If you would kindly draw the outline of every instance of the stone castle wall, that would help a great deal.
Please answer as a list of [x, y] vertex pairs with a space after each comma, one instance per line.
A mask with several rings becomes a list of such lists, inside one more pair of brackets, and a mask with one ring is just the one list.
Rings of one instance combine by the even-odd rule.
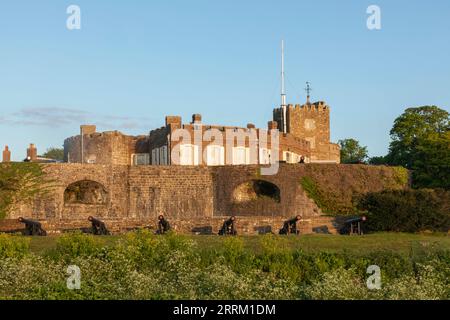
[[163, 214], [182, 232], [195, 232], [194, 228], [214, 228], [214, 232], [225, 218], [235, 214], [242, 223], [242, 232], [258, 232], [268, 226], [277, 229], [283, 220], [298, 215], [302, 216], [304, 226], [311, 231], [321, 220], [322, 212], [313, 200], [309, 198], [301, 186], [302, 177], [312, 177], [324, 185], [332, 184], [334, 190], [339, 193], [342, 199], [351, 199], [354, 193], [362, 193], [390, 188], [403, 188], [408, 186], [397, 181], [394, 169], [382, 166], [342, 165], [285, 164], [281, 163], [277, 175], [261, 176], [259, 165], [206, 167], [202, 166], [140, 166], [83, 164], [46, 164], [44, 169], [53, 187], [48, 196], [37, 200], [32, 205], [22, 205], [8, 215], [8, 219], [16, 219], [20, 216], [39, 220], [54, 228], [77, 227], [87, 224], [87, 217], [91, 215], [101, 218], [119, 229], [136, 226], [154, 225], [158, 215]]
[[[127, 165], [131, 165], [131, 155], [138, 152], [148, 152], [148, 136], [137, 136], [137, 137], [125, 135], [117, 131], [110, 131], [101, 133], [96, 132], [83, 135], [83, 157], [84, 163]], [[80, 134], [66, 139], [64, 142], [64, 157], [66, 162], [75, 163], [81, 163], [82, 158], [81, 151], [82, 140]]]

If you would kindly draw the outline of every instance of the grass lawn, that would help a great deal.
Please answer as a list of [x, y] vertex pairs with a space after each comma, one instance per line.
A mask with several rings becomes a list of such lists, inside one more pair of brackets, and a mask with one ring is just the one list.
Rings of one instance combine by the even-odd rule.
[[[402, 253], [407, 253], [416, 248], [433, 248], [446, 249], [450, 250], [450, 236], [443, 234], [417, 234], [395, 233], [376, 233], [371, 235], [357, 236], [327, 235], [316, 234], [296, 236], [277, 236], [282, 242], [284, 247], [294, 249], [302, 249], [308, 252], [317, 250], [322, 251], [336, 252], [345, 250], [354, 253], [366, 253], [371, 251], [390, 250]], [[47, 250], [55, 247], [58, 236], [50, 236], [46, 237], [32, 237], [30, 245], [31, 251], [39, 254]], [[200, 235], [196, 236], [192, 235], [190, 238], [197, 242], [199, 247], [208, 250], [213, 250], [221, 247], [224, 237]], [[261, 236], [241, 236], [247, 249], [257, 252], [261, 249], [260, 240]], [[107, 246], [114, 245], [122, 236], [102, 236], [98, 238]]]

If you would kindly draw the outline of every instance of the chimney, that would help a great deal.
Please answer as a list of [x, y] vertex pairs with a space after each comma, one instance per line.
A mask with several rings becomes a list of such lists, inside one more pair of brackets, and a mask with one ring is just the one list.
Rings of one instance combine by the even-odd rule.
[[4, 150], [2, 154], [2, 162], [10, 162], [11, 160], [11, 153], [8, 146], [5, 146]]
[[35, 145], [34, 144], [30, 144], [28, 149], [27, 150], [27, 159], [28, 157], [30, 161], [36, 161], [37, 159], [37, 149]]
[[202, 116], [199, 114], [193, 114], [192, 117], [192, 123], [195, 124], [200, 124], [202, 121]]
[[173, 129], [180, 128], [181, 128], [182, 120], [183, 119], [179, 116], [166, 116], [165, 119], [166, 127], [170, 125]]
[[92, 134], [96, 132], [96, 126], [94, 125], [81, 125], [80, 128], [80, 135], [88, 135]]
[[276, 121], [269, 121], [268, 124], [268, 130], [277, 129], [278, 127], [278, 125]]
[[247, 125], [247, 129], [254, 129], [255, 127], [255, 125], [251, 123], [248, 123]]

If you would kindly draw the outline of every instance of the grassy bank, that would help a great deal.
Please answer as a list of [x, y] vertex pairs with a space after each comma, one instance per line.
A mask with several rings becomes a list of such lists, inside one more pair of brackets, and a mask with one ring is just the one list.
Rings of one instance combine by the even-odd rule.
[[[294, 236], [283, 237], [279, 237], [279, 241], [288, 249], [301, 249], [307, 252], [320, 251], [336, 252], [345, 251], [356, 253], [360, 253], [384, 250], [390, 250], [401, 253], [407, 253], [412, 249], [419, 247], [437, 247], [450, 250], [450, 237], [444, 234], [418, 234], [396, 233], [377, 233], [369, 235], [357, 236], [323, 235], [318, 234], [304, 235], [298, 237]], [[47, 237], [31, 237], [30, 248], [33, 253], [41, 254], [48, 250], [56, 247], [58, 236], [51, 236]], [[223, 245], [224, 237], [212, 236], [201, 235], [188, 237], [196, 242], [200, 248], [209, 249], [220, 249]], [[244, 236], [238, 237], [244, 241], [244, 248], [256, 252], [261, 252], [261, 244], [259, 236]], [[97, 238], [104, 246], [113, 246], [124, 236], [105, 236]]]

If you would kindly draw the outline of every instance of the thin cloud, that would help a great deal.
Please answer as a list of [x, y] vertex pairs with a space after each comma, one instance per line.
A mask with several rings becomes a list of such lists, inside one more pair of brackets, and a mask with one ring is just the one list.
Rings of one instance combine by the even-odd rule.
[[77, 126], [84, 123], [90, 123], [95, 124], [98, 126], [110, 129], [135, 129], [144, 128], [148, 130], [148, 124], [153, 120], [145, 117], [135, 117], [99, 114], [79, 109], [75, 109], [58, 107], [33, 107], [31, 108], [24, 108], [14, 113], [4, 116], [0, 116], [0, 123], [13, 125], [26, 126], [59, 127], [75, 125]]

